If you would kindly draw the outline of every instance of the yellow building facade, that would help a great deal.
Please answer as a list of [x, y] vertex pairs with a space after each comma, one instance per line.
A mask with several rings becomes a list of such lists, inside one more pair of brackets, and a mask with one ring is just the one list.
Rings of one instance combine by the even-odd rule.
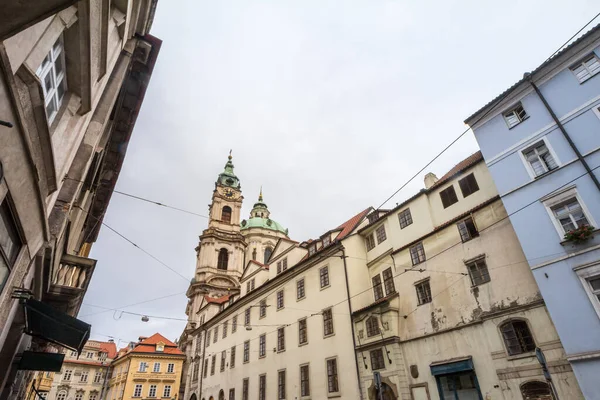
[[112, 370], [106, 400], [152, 399], [156, 398], [165, 399], [177, 399], [178, 395], [183, 365], [185, 357], [184, 353], [178, 349], [177, 345], [158, 333], [146, 338], [140, 337], [139, 343], [132, 343], [126, 348], [119, 350], [118, 354], [112, 365]]

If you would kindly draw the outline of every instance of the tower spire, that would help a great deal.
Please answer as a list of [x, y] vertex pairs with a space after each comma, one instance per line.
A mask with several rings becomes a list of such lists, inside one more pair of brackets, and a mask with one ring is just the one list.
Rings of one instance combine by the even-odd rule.
[[260, 191], [258, 201], [261, 202], [263, 202], [262, 185], [261, 184]]
[[232, 160], [232, 151], [231, 148], [228, 157], [228, 159], [225, 165], [224, 170], [218, 177], [217, 182], [218, 184], [235, 188], [240, 188], [240, 183], [237, 177], [234, 172], [234, 166]]

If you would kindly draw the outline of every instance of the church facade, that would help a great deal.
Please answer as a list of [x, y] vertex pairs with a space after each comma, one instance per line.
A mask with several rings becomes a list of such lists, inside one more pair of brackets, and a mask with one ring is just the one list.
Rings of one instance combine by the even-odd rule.
[[[561, 398], [578, 399], [582, 396], [559, 339], [481, 155], [476, 152], [438, 180], [432, 173], [425, 177], [426, 188], [391, 210], [365, 208], [338, 226], [302, 243], [291, 239], [286, 228], [272, 219], [261, 192], [247, 219], [241, 219], [242, 195], [240, 181], [235, 174], [231, 155], [213, 190], [208, 227], [200, 236], [196, 270], [187, 293], [188, 323], [178, 343], [186, 355], [180, 395], [184, 400], [327, 399], [378, 399], [378, 389], [385, 400], [403, 399], [426, 400], [441, 398], [548, 400], [555, 392]], [[535, 354], [536, 347], [545, 353], [553, 384], [547, 382]]]

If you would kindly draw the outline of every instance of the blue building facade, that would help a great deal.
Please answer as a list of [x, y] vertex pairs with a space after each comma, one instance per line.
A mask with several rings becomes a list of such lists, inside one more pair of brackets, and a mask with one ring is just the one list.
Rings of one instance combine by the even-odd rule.
[[[575, 374], [586, 399], [600, 399], [600, 229], [600, 69], [600, 26], [597, 26], [497, 97], [465, 121], [472, 128], [540, 289]], [[569, 232], [579, 240], [569, 240], [564, 237]]]

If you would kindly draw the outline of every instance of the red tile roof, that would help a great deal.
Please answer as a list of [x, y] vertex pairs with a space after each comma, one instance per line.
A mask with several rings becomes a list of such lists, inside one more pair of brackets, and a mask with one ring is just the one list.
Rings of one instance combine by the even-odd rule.
[[[177, 345], [160, 334], [156, 332], [155, 334], [143, 340], [135, 346], [131, 352], [140, 353], [155, 353], [164, 354], [185, 355], [182, 351], [177, 348]], [[156, 352], [156, 344], [160, 342], [164, 343], [165, 347], [163, 352]]]
[[113, 359], [115, 358], [117, 354], [117, 350], [116, 346], [114, 342], [100, 342], [100, 351], [108, 353], [107, 357]]
[[205, 295], [204, 298], [207, 303], [216, 304], [221, 304], [226, 303], [229, 299], [231, 295], [227, 295], [217, 298], [210, 297], [207, 295]]
[[351, 218], [347, 221], [342, 224], [334, 230], [342, 229], [340, 233], [335, 240], [341, 240], [350, 234], [363, 219], [367, 215], [371, 209], [371, 206]]
[[463, 160], [457, 164], [438, 180], [430, 189], [432, 189], [442, 184], [461, 172], [466, 169], [479, 162], [483, 160], [483, 157], [481, 151], [477, 151], [477, 152], [471, 155]]

